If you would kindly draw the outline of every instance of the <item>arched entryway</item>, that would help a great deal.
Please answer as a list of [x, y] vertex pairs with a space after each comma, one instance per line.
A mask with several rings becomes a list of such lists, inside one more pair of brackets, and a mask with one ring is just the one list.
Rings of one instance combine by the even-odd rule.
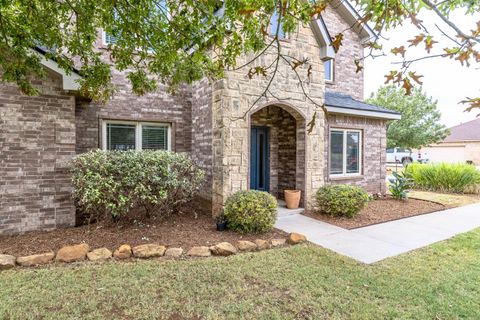
[[305, 118], [292, 106], [281, 104], [273, 104], [264, 107], [250, 114], [249, 120], [250, 124], [250, 146], [249, 185], [250, 189], [255, 189], [269, 192], [279, 199], [284, 199], [284, 190], [295, 189], [302, 191], [301, 205], [304, 206], [305, 182]]

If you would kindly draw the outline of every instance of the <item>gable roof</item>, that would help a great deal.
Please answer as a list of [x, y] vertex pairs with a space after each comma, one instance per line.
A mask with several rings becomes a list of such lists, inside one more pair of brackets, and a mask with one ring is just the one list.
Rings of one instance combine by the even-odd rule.
[[80, 89], [80, 84], [79, 82], [82, 78], [79, 73], [78, 69], [73, 69], [68, 73], [62, 68], [58, 64], [55, 60], [47, 58], [45, 54], [49, 51], [46, 47], [38, 46], [33, 49], [33, 52], [40, 57], [40, 62], [43, 66], [56, 73], [62, 76], [62, 84], [64, 90], [69, 90], [76, 91]]
[[348, 0], [330, 0], [329, 2], [335, 9], [346, 21], [350, 26], [351, 24], [353, 30], [359, 33], [363, 41], [365, 41], [371, 38], [377, 38], [376, 33], [369, 27], [367, 23], [360, 23], [359, 21], [362, 17], [361, 15], [355, 8]]
[[361, 116], [373, 118], [377, 118], [395, 120], [401, 119], [400, 113], [373, 105], [354, 99], [350, 95], [331, 91], [327, 91], [325, 94], [325, 107], [329, 113], [345, 114], [357, 116]]
[[450, 128], [450, 135], [445, 138], [443, 142], [449, 142], [472, 141], [480, 141], [480, 118], [476, 119]]

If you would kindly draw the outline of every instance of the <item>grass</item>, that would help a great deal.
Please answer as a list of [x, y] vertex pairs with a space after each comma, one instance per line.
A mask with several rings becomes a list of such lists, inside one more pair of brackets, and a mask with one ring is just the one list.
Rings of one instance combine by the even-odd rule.
[[444, 205], [449, 208], [458, 207], [471, 204], [480, 202], [480, 196], [473, 194], [457, 194], [443, 193], [424, 191], [420, 191], [417, 190], [409, 192], [409, 197], [414, 198], [436, 202]]
[[480, 319], [480, 228], [444, 242], [372, 265], [363, 265], [313, 245], [306, 245], [223, 258], [180, 261], [145, 261], [130, 263], [81, 264], [76, 266], [54, 266], [47, 268], [4, 271], [0, 273], [0, 319], [206, 319], [464, 319]]

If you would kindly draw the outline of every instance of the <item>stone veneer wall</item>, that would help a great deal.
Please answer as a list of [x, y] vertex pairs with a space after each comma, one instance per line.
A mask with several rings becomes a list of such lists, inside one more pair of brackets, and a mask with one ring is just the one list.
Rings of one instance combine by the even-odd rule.
[[363, 70], [357, 73], [354, 60], [363, 58], [364, 49], [359, 35], [354, 31], [350, 29], [350, 25], [345, 21], [331, 5], [328, 5], [326, 10], [322, 14], [325, 23], [330, 34], [333, 37], [341, 32], [344, 34], [342, 44], [335, 56], [334, 69], [334, 82], [326, 81], [327, 90], [335, 91], [345, 93], [350, 95], [356, 99], [363, 100], [364, 89]]
[[[297, 121], [301, 121], [303, 127], [297, 131], [297, 136], [303, 132], [305, 139], [305, 144], [299, 148], [304, 148], [306, 157], [301, 160], [305, 169], [302, 181], [306, 196], [304, 205], [308, 209], [313, 207], [314, 201], [314, 193], [324, 182], [323, 170], [325, 165], [323, 153], [324, 148], [325, 120], [322, 112], [317, 113], [316, 124], [311, 133], [305, 135], [305, 126], [312, 118], [317, 106], [306, 98], [295, 74], [287, 64], [282, 60], [279, 64], [277, 76], [272, 82], [268, 98], [262, 96], [270, 78], [256, 77], [250, 79], [246, 76], [248, 68], [227, 72], [226, 78], [215, 83], [213, 90], [213, 191], [213, 211], [215, 215], [222, 210], [224, 202], [229, 195], [239, 190], [245, 190], [249, 189], [250, 122], [250, 115], [269, 105], [280, 105], [292, 115]], [[300, 59], [307, 58], [312, 67], [312, 73], [308, 82], [304, 82], [304, 88], [307, 94], [319, 105], [323, 104], [325, 87], [323, 63], [320, 59], [319, 48], [311, 29], [307, 27], [299, 27], [299, 31], [291, 34], [287, 40], [281, 42], [281, 49], [283, 53]], [[264, 56], [248, 66], [271, 65], [276, 56], [276, 48], [270, 48]], [[296, 69], [304, 80], [307, 76], [307, 68]], [[253, 56], [249, 56], [238, 60], [238, 65], [242, 65]]]
[[75, 210], [71, 197], [71, 186], [66, 164], [75, 154], [75, 98], [63, 90], [62, 79], [57, 74], [49, 73], [46, 79], [33, 81], [41, 91], [39, 96], [24, 96], [14, 84], [0, 83], [0, 234], [11, 234], [42, 229], [53, 229], [58, 227], [75, 225]]
[[203, 200], [204, 205], [208, 206], [207, 210], [211, 212], [212, 192], [212, 160], [213, 156], [212, 137], [212, 85], [206, 78], [201, 81], [197, 82], [192, 85], [191, 91], [192, 107], [191, 105], [192, 119], [192, 140], [191, 155], [193, 160], [205, 171], [206, 179], [204, 187], [200, 190], [200, 196]]
[[[295, 118], [286, 111], [279, 107], [271, 105], [264, 108], [251, 115], [251, 126], [266, 126], [270, 128], [269, 140], [270, 152], [270, 193], [276, 197], [284, 199], [283, 189], [296, 189], [297, 168], [296, 149], [296, 129], [297, 127]], [[301, 177], [303, 172], [299, 172]]]
[[[370, 193], [384, 193], [386, 190], [386, 120], [359, 117], [355, 117], [340, 115], [330, 115], [328, 119], [328, 129], [332, 128], [355, 129], [362, 130], [362, 175], [354, 178], [330, 178], [328, 172], [328, 167], [325, 168], [326, 183], [337, 184], [349, 184], [361, 186]], [[329, 146], [327, 142], [325, 150], [326, 160], [328, 163]], [[327, 131], [326, 136], [329, 136]]]

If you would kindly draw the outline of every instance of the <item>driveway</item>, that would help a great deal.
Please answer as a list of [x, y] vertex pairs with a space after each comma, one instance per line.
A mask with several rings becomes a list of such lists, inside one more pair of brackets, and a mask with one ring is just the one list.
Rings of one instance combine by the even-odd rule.
[[278, 217], [275, 227], [287, 232], [298, 232], [304, 234], [311, 242], [338, 253], [367, 264], [372, 263], [441, 241], [471, 230], [480, 227], [480, 203], [446, 210], [388, 222], [360, 228], [349, 230], [310, 218], [301, 214], [301, 210], [292, 211], [284, 208], [279, 208]]

